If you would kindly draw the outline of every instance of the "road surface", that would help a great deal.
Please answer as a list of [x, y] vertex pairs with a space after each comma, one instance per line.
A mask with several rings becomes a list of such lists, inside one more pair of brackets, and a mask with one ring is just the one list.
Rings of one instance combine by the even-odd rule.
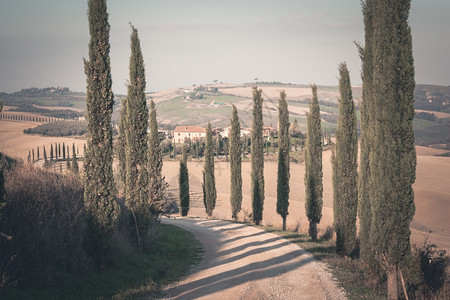
[[202, 261], [191, 270], [190, 274], [181, 281], [166, 287], [163, 291], [165, 299], [298, 299], [346, 299], [345, 294], [336, 284], [326, 267], [321, 263], [317, 262], [310, 254], [296, 245], [278, 236], [253, 227], [227, 221], [195, 219], [177, 217], [173, 219], [163, 218], [161, 223], [174, 225], [191, 232], [200, 242], [204, 251]]

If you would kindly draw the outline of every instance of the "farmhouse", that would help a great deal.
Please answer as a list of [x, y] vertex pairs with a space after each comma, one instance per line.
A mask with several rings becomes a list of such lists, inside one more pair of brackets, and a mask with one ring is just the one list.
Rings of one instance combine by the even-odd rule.
[[183, 143], [187, 137], [188, 138], [192, 140], [203, 138], [207, 137], [206, 136], [206, 129], [201, 127], [195, 126], [177, 126], [174, 131], [174, 139], [176, 143]]

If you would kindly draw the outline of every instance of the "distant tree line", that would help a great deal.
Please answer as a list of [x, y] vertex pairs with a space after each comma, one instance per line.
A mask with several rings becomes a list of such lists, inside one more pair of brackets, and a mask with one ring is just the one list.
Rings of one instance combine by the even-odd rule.
[[22, 131], [27, 134], [39, 134], [47, 136], [51, 136], [56, 137], [77, 135], [80, 136], [87, 132], [87, 121], [78, 122], [80, 121], [54, 121], [56, 122], [47, 123], [36, 126], [38, 127], [25, 129]]
[[421, 119], [435, 122], [438, 121], [438, 122], [440, 121], [438, 117], [433, 113], [423, 112], [415, 112], [415, 114], [414, 118], [417, 119]]
[[52, 122], [57, 120], [56, 118], [40, 116], [33, 116], [17, 114], [1, 113], [0, 115], [0, 119], [7, 120], [19, 121], [32, 122], [40, 122], [44, 123], [45, 122]]
[[9, 111], [23, 112], [27, 112], [46, 116], [51, 117], [65, 119], [74, 119], [80, 117], [84, 115], [84, 113], [78, 112], [73, 110], [65, 109], [51, 110], [43, 108], [39, 108], [29, 103], [25, 103], [23, 104], [22, 104], [16, 108], [9, 109]]

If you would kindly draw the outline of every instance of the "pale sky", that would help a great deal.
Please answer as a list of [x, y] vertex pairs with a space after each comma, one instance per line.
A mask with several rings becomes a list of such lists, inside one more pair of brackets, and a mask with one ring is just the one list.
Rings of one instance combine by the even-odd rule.
[[[187, 86], [211, 83], [215, 80], [228, 83], [239, 83], [250, 82], [257, 78], [264, 81], [278, 81], [304, 84], [337, 85], [338, 64], [346, 60], [350, 71], [352, 84], [360, 84], [360, 61], [354, 41], [364, 41], [361, 7], [360, 0], [320, 0], [314, 1], [278, 0], [108, 0], [108, 8], [110, 25], [111, 59], [114, 92], [125, 94], [128, 75], [130, 22], [138, 28], [146, 68], [147, 92]], [[30, 87], [66, 86], [75, 91], [86, 91], [86, 82], [82, 58], [88, 56], [89, 36], [87, 14], [87, 0], [0, 0], [0, 92], [11, 92]], [[413, 0], [410, 18], [412, 30], [417, 83], [450, 85], [450, 0]]]

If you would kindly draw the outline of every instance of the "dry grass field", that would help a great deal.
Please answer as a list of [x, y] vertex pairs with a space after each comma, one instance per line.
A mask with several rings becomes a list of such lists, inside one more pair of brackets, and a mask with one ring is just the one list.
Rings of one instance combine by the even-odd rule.
[[[27, 160], [28, 152], [35, 148], [39, 146], [41, 152], [40, 154], [42, 158], [42, 146], [45, 146], [49, 156], [50, 146], [51, 144], [60, 143], [60, 144], [64, 143], [70, 147], [70, 151], [72, 151], [72, 146], [73, 142], [82, 155], [84, 142], [86, 141], [80, 138], [64, 137], [51, 137], [36, 135], [24, 134], [23, 130], [31, 127], [35, 127], [42, 123], [18, 121], [0, 120], [0, 151], [10, 156]], [[27, 113], [19, 113], [24, 115]]]
[[[448, 187], [450, 175], [450, 158], [433, 156], [442, 152], [441, 150], [422, 147], [417, 147], [418, 153], [417, 180], [414, 186], [415, 194], [416, 214], [411, 225], [412, 235], [412, 243], [422, 244], [426, 238], [430, 241], [445, 249], [450, 250], [450, 220], [448, 216], [450, 211], [450, 191]], [[305, 212], [304, 163], [298, 164], [291, 164], [290, 197], [289, 215], [287, 219], [287, 225], [289, 229], [297, 229], [302, 232], [307, 232], [308, 224]], [[266, 162], [264, 167], [265, 181], [265, 199], [263, 219], [263, 224], [275, 226], [281, 228], [282, 220], [280, 216], [276, 214], [276, 196], [277, 162]], [[217, 193], [217, 203], [212, 217], [224, 219], [231, 219], [231, 212], [229, 200], [230, 188], [230, 171], [228, 162], [215, 162], [215, 170]], [[323, 217], [319, 227], [322, 234], [333, 222], [333, 200], [331, 176], [332, 172], [330, 159], [332, 151], [324, 151], [323, 156], [323, 172], [324, 196]], [[191, 203], [190, 216], [206, 217], [201, 196], [201, 183], [203, 163], [195, 161], [188, 162], [191, 194], [196, 196]], [[238, 217], [243, 221], [251, 212], [250, 175], [251, 162], [244, 162], [242, 167], [243, 177], [243, 208]], [[163, 171], [171, 189], [176, 189], [178, 184], [177, 177], [180, 163], [173, 161], [165, 161]]]
[[[415, 192], [416, 214], [411, 225], [412, 233], [412, 242], [420, 244], [429, 236], [429, 240], [446, 249], [450, 250], [450, 191], [448, 187], [450, 175], [450, 157], [434, 156], [447, 151], [424, 147], [417, 147], [418, 162], [417, 169], [417, 178], [414, 186]], [[73, 142], [80, 150], [81, 154], [85, 140], [79, 138], [63, 137], [47, 137], [35, 135], [24, 135], [23, 129], [36, 126], [38, 123], [0, 120], [0, 151], [12, 156], [26, 160], [29, 150], [38, 146], [46, 145], [48, 151], [51, 144], [63, 142], [71, 146]], [[291, 185], [289, 214], [287, 222], [289, 228], [305, 232], [307, 228], [307, 222], [304, 206], [305, 193], [304, 188], [304, 164], [292, 163], [291, 168]], [[276, 162], [266, 162], [264, 167], [265, 179], [265, 200], [263, 220], [263, 224], [281, 227], [281, 218], [276, 213], [276, 194], [277, 166]], [[217, 204], [213, 216], [217, 218], [231, 219], [231, 214], [229, 201], [230, 187], [230, 171], [228, 162], [221, 161], [215, 163], [215, 170], [217, 189]], [[189, 214], [191, 216], [207, 217], [203, 206], [201, 182], [203, 163], [191, 160], [188, 164], [189, 171], [191, 192], [194, 197]], [[320, 226], [321, 233], [325, 231], [327, 227], [332, 225], [333, 220], [330, 151], [325, 151], [323, 155], [324, 191], [324, 199], [323, 216]], [[242, 167], [243, 173], [243, 209], [239, 215], [241, 220], [247, 219], [251, 211], [250, 186], [250, 162], [244, 162]], [[172, 191], [177, 193], [179, 164], [177, 161], [165, 161], [163, 171]]]

